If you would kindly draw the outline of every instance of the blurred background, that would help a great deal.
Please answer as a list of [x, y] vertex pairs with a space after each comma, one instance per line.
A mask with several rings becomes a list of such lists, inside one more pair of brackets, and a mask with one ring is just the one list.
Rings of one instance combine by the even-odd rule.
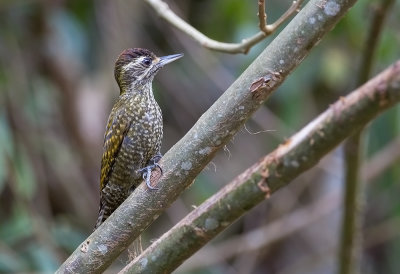
[[[100, 161], [106, 120], [119, 91], [113, 77], [114, 61], [123, 49], [131, 47], [151, 48], [158, 56], [184, 52], [185, 57], [163, 69], [154, 80], [155, 96], [164, 113], [164, 139], [162, 149], [163, 154], [186, 133], [198, 119], [269, 43], [276, 34], [257, 45], [246, 55], [231, 55], [208, 51], [163, 21], [142, 1], [91, 1], [1, 0], [0, 5], [0, 273], [52, 273], [92, 231], [98, 213]], [[321, 161], [318, 166], [307, 172], [235, 223], [178, 269], [177, 273], [334, 273], [337, 269], [337, 249], [339, 241], [343, 178], [342, 150], [340, 147]], [[189, 212], [256, 161], [305, 125], [337, 99], [354, 89], [361, 55], [373, 10], [381, 1], [360, 1], [337, 26], [329, 33], [279, 89], [197, 178], [194, 184], [143, 234], [143, 248], [174, 225]], [[366, 213], [364, 218], [363, 273], [398, 273], [400, 248], [400, 107], [395, 107], [377, 118], [368, 128], [363, 176], [366, 186]], [[258, 32], [257, 1], [223, 0], [172, 0], [167, 2], [175, 12], [211, 38], [227, 42], [236, 42]], [[398, 1], [390, 13], [380, 40], [373, 68], [373, 75], [400, 58], [400, 6]], [[275, 1], [266, 3], [269, 23], [275, 20], [290, 6], [291, 1]], [[109, 269], [107, 273], [116, 273], [128, 260], [129, 252], [125, 252]], [[263, 233], [257, 239], [256, 230]]]

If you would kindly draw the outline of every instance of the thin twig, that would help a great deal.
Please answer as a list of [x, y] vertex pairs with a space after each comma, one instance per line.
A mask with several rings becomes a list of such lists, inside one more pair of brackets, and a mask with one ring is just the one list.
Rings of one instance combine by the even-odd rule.
[[266, 37], [267, 36], [271, 34], [283, 23], [296, 12], [297, 12], [303, 1], [304, 0], [293, 1], [292, 4], [281, 17], [272, 24], [268, 25], [267, 22], [267, 15], [265, 11], [265, 0], [259, 0], [258, 3], [258, 8], [259, 26], [261, 31], [265, 33]]
[[344, 146], [345, 162], [345, 177], [344, 200], [343, 212], [339, 253], [339, 265], [340, 269], [338, 273], [343, 274], [360, 273], [361, 246], [362, 224], [364, 205], [364, 184], [359, 177], [359, 172], [364, 150], [362, 145], [363, 141], [362, 130], [358, 130], [354, 135], [349, 137]]
[[[186, 34], [203, 46], [209, 49], [227, 53], [247, 53], [250, 49], [252, 47], [264, 39], [273, 32], [286, 20], [296, 12], [304, 0], [294, 1], [291, 6], [277, 21], [270, 25], [267, 25], [265, 19], [260, 26], [261, 31], [251, 37], [243, 39], [241, 43], [227, 43], [214, 40], [208, 37], [186, 22], [174, 13], [166, 3], [161, 0], [145, 0], [157, 13], [162, 18], [178, 29]], [[259, 16], [264, 14], [266, 20], [265, 9], [260, 14], [260, 6], [259, 9]]]
[[[344, 148], [345, 158], [345, 197], [344, 212], [343, 216], [341, 242], [339, 252], [339, 273], [344, 274], [355, 273], [359, 273], [361, 269], [362, 222], [364, 209], [364, 200], [365, 184], [360, 175], [360, 168], [362, 164], [364, 150], [363, 145], [364, 141], [363, 130], [362, 128], [346, 141]], [[393, 4], [395, 0], [382, 0], [379, 7], [374, 10], [374, 14], [371, 21], [359, 70], [357, 85], [360, 85], [367, 81], [371, 73], [373, 61], [386, 16], [390, 8]]]
[[267, 15], [265, 11], [265, 0], [258, 0], [258, 15], [257, 13], [259, 20], [259, 26], [260, 30], [266, 34], [268, 33], [268, 31], [266, 27], [267, 25]]

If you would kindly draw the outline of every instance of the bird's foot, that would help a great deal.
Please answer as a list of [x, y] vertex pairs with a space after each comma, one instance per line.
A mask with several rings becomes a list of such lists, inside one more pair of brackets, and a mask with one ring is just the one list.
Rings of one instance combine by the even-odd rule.
[[140, 173], [142, 173], [142, 177], [146, 182], [147, 187], [150, 189], [155, 190], [159, 188], [155, 187], [151, 186], [151, 180], [150, 182], [152, 172], [155, 168], [159, 168], [161, 175], [163, 174], [163, 170], [159, 164], [157, 162], [161, 159], [161, 155], [156, 155], [151, 161], [150, 159], [150, 164], [147, 166], [139, 170]]
[[151, 158], [149, 162], [152, 164], [156, 164], [161, 160], [162, 156], [163, 155], [159, 152]]

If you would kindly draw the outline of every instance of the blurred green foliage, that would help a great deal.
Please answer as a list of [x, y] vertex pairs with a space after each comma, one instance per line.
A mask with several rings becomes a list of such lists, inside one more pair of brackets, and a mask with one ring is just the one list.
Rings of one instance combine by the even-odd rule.
[[[165, 126], [163, 152], [173, 145], [193, 124], [273, 38], [275, 34], [252, 49], [248, 55], [229, 55], [207, 51], [160, 19], [150, 8], [140, 1], [1, 1], [0, 7], [0, 273], [30, 272], [53, 272], [92, 230], [98, 211], [98, 183], [103, 133], [106, 119], [118, 91], [113, 78], [113, 61], [123, 49], [129, 47], [147, 47], [160, 55], [184, 52], [185, 58], [159, 74], [154, 85], [156, 97], [163, 110]], [[356, 77], [372, 10], [380, 1], [367, 0], [359, 2], [337, 26], [312, 52], [248, 124], [249, 130], [256, 131], [268, 129], [274, 132], [253, 135], [244, 130], [218, 155], [177, 203], [145, 233], [147, 239], [157, 237], [191, 210], [192, 205], [198, 205], [251, 164], [303, 126], [337, 99], [355, 88]], [[215, 39], [228, 42], [238, 41], [257, 32], [257, 1], [197, 0], [187, 1], [168, 1], [175, 11], [205, 34]], [[400, 172], [398, 160], [368, 186], [368, 214], [365, 221], [367, 227], [374, 227], [375, 223], [388, 219], [400, 218], [398, 199]], [[400, 126], [400, 107], [395, 107], [374, 121], [368, 129], [368, 158], [373, 156], [389, 143], [399, 137]], [[389, 16], [376, 53], [373, 74], [383, 69], [400, 57], [399, 2]], [[365, 249], [364, 256], [375, 273], [395, 273], [399, 268], [397, 256], [400, 246], [398, 233], [379, 244]], [[275, 252], [259, 252], [251, 269], [253, 273], [277, 272], [284, 265], [290, 264], [296, 255], [289, 252], [288, 246], [304, 245], [304, 238], [282, 240], [269, 248]], [[283, 216], [288, 212], [265, 203], [230, 228], [217, 242], [235, 234], [245, 233], [275, 217]], [[289, 188], [299, 200], [289, 210], [309, 202], [320, 194], [315, 188], [308, 187], [303, 178], [294, 189]], [[290, 1], [267, 1], [268, 21], [273, 22], [290, 5]], [[317, 168], [306, 181], [318, 181], [320, 185], [341, 187], [341, 175], [327, 180]], [[226, 262], [194, 273], [226, 273], [232, 267]], [[303, 273], [317, 273], [309, 265]], [[112, 267], [119, 267], [125, 262], [122, 258]], [[234, 268], [241, 258], [236, 258], [231, 262]], [[323, 268], [325, 273], [335, 272], [329, 267]], [[309, 257], [315, 255], [312, 250], [307, 250]], [[321, 243], [314, 237], [315, 246]], [[307, 246], [313, 245], [307, 237]]]

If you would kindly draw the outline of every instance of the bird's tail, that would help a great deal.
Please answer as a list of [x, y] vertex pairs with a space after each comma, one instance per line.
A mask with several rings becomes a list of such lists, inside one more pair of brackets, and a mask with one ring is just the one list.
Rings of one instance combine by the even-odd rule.
[[107, 206], [100, 202], [99, 212], [98, 216], [94, 229], [95, 230], [110, 216], [112, 212], [109, 211]]

